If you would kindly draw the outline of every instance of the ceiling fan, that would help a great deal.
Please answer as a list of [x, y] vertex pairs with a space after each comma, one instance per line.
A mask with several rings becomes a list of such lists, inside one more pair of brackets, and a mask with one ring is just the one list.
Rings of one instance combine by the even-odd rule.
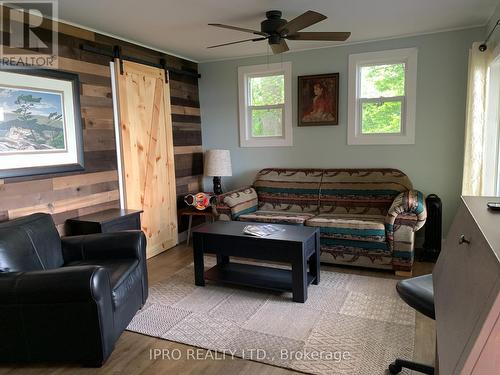
[[267, 40], [274, 54], [279, 54], [290, 50], [285, 39], [291, 40], [312, 41], [344, 41], [349, 38], [351, 32], [298, 32], [301, 30], [326, 19], [325, 15], [310, 10], [290, 21], [281, 18], [283, 12], [276, 10], [266, 11], [266, 19], [261, 22], [261, 31], [215, 23], [211, 23], [208, 25], [217, 27], [250, 33], [260, 36], [249, 39], [210, 46], [206, 48], [213, 48], [235, 44], [252, 41], [253, 42]]

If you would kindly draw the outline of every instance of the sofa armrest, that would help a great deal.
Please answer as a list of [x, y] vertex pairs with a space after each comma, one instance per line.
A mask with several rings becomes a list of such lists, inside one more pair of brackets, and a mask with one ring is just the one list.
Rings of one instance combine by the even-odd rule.
[[427, 214], [424, 196], [422, 192], [415, 190], [411, 190], [401, 193], [395, 198], [389, 210], [385, 220], [386, 230], [389, 233], [394, 232], [394, 228], [395, 224], [405, 225], [413, 228], [414, 232], [420, 229], [425, 223]]
[[[413, 237], [413, 233], [420, 229], [425, 223], [427, 213], [423, 193], [416, 190], [409, 190], [399, 194], [394, 200], [389, 210], [385, 220], [386, 235], [391, 251], [398, 252], [404, 242], [405, 246], [404, 254], [407, 258], [412, 259], [414, 250]], [[405, 236], [404, 234], [405, 241], [395, 239], [395, 231], [401, 232], [404, 228]]]
[[145, 250], [146, 252], [146, 238], [143, 232], [139, 230], [126, 231], [111, 233], [102, 233], [86, 235], [63, 237], [61, 241], [64, 260], [67, 263], [72, 261], [85, 260], [135, 258], [142, 262], [146, 259]]
[[109, 304], [111, 304], [111, 295], [110, 278], [108, 273], [104, 268], [97, 266], [76, 266], [74, 267], [63, 267], [54, 269], [37, 271], [4, 273], [0, 275], [0, 305], [15, 304], [54, 304], [84, 302], [97, 302], [109, 300]]
[[232, 219], [232, 214], [231, 209], [224, 201], [225, 198], [230, 195], [235, 193], [242, 192], [252, 187], [250, 186], [245, 186], [217, 196], [217, 201], [216, 206], [215, 208], [218, 220], [229, 221]]
[[394, 200], [389, 210], [385, 220], [386, 234], [388, 244], [393, 256], [392, 265], [394, 270], [398, 271], [411, 272], [414, 259], [414, 233], [424, 225], [426, 220], [426, 208], [423, 193], [416, 190], [409, 190], [398, 195]]

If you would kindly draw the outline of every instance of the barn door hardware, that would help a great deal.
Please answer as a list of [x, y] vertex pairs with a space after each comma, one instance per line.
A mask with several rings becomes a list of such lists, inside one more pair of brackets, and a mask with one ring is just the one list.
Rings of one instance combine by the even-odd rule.
[[164, 71], [165, 75], [165, 83], [168, 83], [169, 78], [168, 73], [169, 75], [168, 69], [166, 64], [166, 60], [163, 58], [161, 58], [160, 61], [160, 65]]
[[91, 45], [87, 44], [83, 44], [79, 47], [82, 51], [89, 52], [103, 56], [107, 56], [111, 59], [119, 58], [120, 62], [120, 73], [123, 74], [123, 61], [129, 61], [137, 63], [162, 69], [164, 69], [166, 73], [165, 75], [167, 80], [168, 72], [197, 78], [201, 78], [200, 74], [191, 71], [178, 69], [171, 67], [166, 64], [166, 59], [162, 58], [159, 59], [159, 63], [155, 63], [128, 55], [124, 55], [120, 46], [116, 45], [111, 48], [103, 48], [95, 47]]
[[123, 75], [124, 71], [123, 63], [123, 59], [121, 57], [121, 47], [116, 45], [116, 46], [113, 47], [113, 59], [118, 59], [119, 63], [120, 76], [121, 75]]

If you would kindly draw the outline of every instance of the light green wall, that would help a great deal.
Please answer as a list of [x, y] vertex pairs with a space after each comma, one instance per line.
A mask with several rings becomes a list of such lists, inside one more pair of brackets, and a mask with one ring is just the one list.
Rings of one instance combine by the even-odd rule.
[[[266, 56], [200, 64], [200, 95], [204, 149], [221, 148], [231, 150], [233, 166], [233, 177], [222, 178], [226, 190], [250, 183], [258, 170], [265, 167], [315, 167], [326, 168], [387, 167], [400, 169], [409, 175], [415, 187], [426, 194], [436, 193], [443, 199], [444, 211], [444, 229], [446, 233], [457, 206], [460, 194], [462, 172], [468, 50], [474, 40], [481, 40], [485, 32], [484, 28], [464, 30], [322, 49], [291, 53], [282, 55], [283, 61], [291, 61], [293, 78], [293, 146], [276, 148], [239, 148], [237, 68], [243, 65], [265, 64], [267, 60]], [[347, 146], [347, 80], [348, 54], [418, 46], [418, 72], [416, 126], [416, 143], [412, 145], [374, 146]], [[297, 75], [340, 72], [340, 89], [339, 126], [296, 127]], [[269, 62], [279, 62], [282, 56], [272, 56]]]

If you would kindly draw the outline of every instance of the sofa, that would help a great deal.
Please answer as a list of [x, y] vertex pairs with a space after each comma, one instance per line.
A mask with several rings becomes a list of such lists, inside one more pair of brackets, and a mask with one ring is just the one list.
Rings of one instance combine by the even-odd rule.
[[101, 367], [113, 350], [116, 342], [133, 317], [146, 301], [148, 294], [148, 288], [145, 252], [146, 239], [142, 231], [134, 231], [67, 237], [61, 239], [50, 215], [39, 213], [6, 222], [0, 224], [0, 330], [2, 337], [0, 345], [0, 362], [76, 362], [93, 367]]
[[392, 270], [397, 274], [407, 276], [411, 274], [414, 258], [415, 233], [426, 223], [426, 210], [423, 193], [413, 189], [411, 181], [403, 172], [395, 169], [294, 169], [266, 168], [258, 173], [252, 185], [223, 194], [218, 196], [216, 208], [220, 220], [232, 220], [312, 226], [320, 228], [321, 261], [326, 263], [358, 266]]

